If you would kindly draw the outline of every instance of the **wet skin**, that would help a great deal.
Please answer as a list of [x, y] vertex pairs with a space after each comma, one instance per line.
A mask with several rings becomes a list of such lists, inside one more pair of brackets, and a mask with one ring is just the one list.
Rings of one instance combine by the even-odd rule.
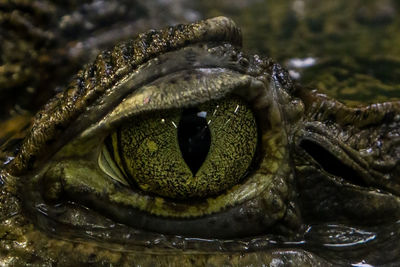
[[[72, 265], [87, 263], [99, 265], [215, 265], [228, 264], [235, 265], [258, 264], [312, 265], [347, 264], [365, 261], [370, 264], [394, 263], [399, 261], [397, 242], [392, 242], [390, 249], [383, 250], [385, 240], [396, 240], [400, 233], [398, 222], [400, 215], [400, 149], [399, 144], [400, 102], [392, 102], [350, 108], [315, 91], [311, 91], [293, 83], [285, 70], [271, 59], [241, 52], [241, 32], [230, 19], [220, 17], [209, 20], [148, 32], [99, 54], [95, 61], [82, 69], [65, 89], [48, 102], [36, 115], [32, 126], [15, 154], [11, 150], [12, 141], [3, 146], [9, 160], [3, 163], [1, 174], [1, 200], [0, 251], [3, 263], [21, 265], [25, 263]], [[176, 141], [174, 130], [162, 130], [162, 139], [155, 139], [151, 134], [161, 127], [151, 124], [159, 118], [179, 122], [186, 111], [195, 108], [210, 115], [216, 106], [222, 106], [220, 127], [230, 119], [243, 121], [229, 126], [222, 135], [210, 122], [211, 145], [202, 167], [192, 176], [181, 159], [180, 147], [165, 154], [164, 148]], [[160, 162], [176, 162], [176, 169], [170, 170], [172, 165], [152, 163], [155, 150]], [[127, 154], [137, 153], [133, 162], [118, 157], [133, 158], [119, 152], [129, 147]], [[146, 144], [143, 149], [131, 152], [129, 144]], [[388, 225], [391, 233], [377, 232], [380, 227]], [[175, 170], [188, 173], [184, 181], [177, 175]], [[231, 106], [244, 110], [239, 116]], [[142, 130], [147, 139], [134, 135]], [[162, 189], [167, 183], [169, 190], [156, 189], [161, 184]], [[138, 167], [142, 174], [135, 178]], [[223, 147], [228, 153], [218, 153]], [[234, 152], [237, 158], [229, 158]]]

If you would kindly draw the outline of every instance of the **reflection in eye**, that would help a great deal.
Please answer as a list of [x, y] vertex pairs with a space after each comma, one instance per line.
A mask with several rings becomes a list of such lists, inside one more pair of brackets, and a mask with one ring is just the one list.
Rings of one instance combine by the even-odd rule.
[[193, 197], [204, 197], [217, 194], [237, 184], [244, 176], [251, 163], [256, 150], [257, 142], [257, 126], [252, 112], [242, 100], [235, 97], [230, 97], [222, 100], [206, 103], [194, 108], [154, 112], [135, 117], [125, 123], [117, 130], [106, 138], [102, 154], [100, 158], [100, 167], [108, 174], [115, 179], [136, 188], [165, 197], [183, 199]]
[[197, 108], [190, 108], [182, 111], [181, 118], [178, 127], [178, 137], [179, 145], [183, 158], [185, 162], [192, 172], [193, 175], [195, 176], [197, 172], [203, 163], [209, 151], [211, 140], [211, 136], [207, 121], [206, 119], [207, 113], [206, 111], [201, 111]]

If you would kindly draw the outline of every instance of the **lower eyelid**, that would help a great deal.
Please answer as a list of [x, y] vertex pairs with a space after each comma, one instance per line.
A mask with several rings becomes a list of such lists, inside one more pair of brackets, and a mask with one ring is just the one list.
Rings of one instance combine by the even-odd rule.
[[[167, 234], [179, 234], [191, 236], [206, 237], [219, 237], [224, 238], [245, 236], [263, 233], [268, 229], [272, 230], [272, 226], [284, 215], [286, 209], [284, 204], [279, 209], [276, 203], [282, 202], [281, 196], [268, 193], [268, 198], [263, 198], [263, 194], [258, 195], [258, 197], [210, 215], [203, 216], [196, 218], [175, 218], [159, 216], [145, 212], [139, 210], [115, 199], [115, 197], [124, 198], [130, 195], [124, 188], [120, 188], [111, 182], [103, 189], [108, 188], [103, 192], [91, 192], [94, 186], [88, 186], [88, 181], [84, 182], [86, 175], [90, 174], [87, 163], [72, 163], [68, 166], [68, 162], [63, 165], [76, 168], [71, 173], [64, 169], [62, 174], [65, 193], [72, 201], [83, 204], [83, 205], [108, 216], [112, 219], [130, 226], [136, 228], [160, 232]], [[270, 205], [266, 205], [266, 199], [275, 199], [270, 203], [275, 203], [274, 212], [271, 213]], [[79, 183], [71, 181], [68, 177], [74, 177]], [[124, 190], [128, 194], [123, 194]], [[192, 205], [197, 206], [193, 202]], [[106, 185], [101, 183], [102, 186]]]

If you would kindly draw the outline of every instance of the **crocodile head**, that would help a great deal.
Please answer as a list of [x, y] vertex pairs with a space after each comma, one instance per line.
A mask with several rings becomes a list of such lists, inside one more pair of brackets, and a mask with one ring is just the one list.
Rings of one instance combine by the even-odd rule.
[[[395, 102], [352, 108], [294, 84], [285, 70], [271, 59], [244, 53], [241, 49], [241, 32], [230, 19], [219, 17], [196, 23], [149, 31], [99, 54], [96, 60], [82, 69], [65, 89], [46, 104], [36, 115], [28, 134], [15, 152], [11, 152], [1, 171], [0, 219], [0, 249], [3, 263], [14, 264], [28, 263], [72, 265], [93, 263], [100, 265], [198, 265], [247, 264], [321, 265], [365, 262], [374, 264], [397, 261], [400, 209], [400, 154], [399, 139], [400, 103]], [[388, 240], [392, 240], [390, 249], [380, 250]], [[378, 231], [383, 226], [391, 231]]]

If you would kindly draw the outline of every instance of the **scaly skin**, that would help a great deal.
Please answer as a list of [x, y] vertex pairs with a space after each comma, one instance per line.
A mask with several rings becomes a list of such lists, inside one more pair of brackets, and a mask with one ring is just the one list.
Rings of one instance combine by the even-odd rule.
[[[371, 264], [398, 263], [399, 244], [393, 241], [391, 250], [381, 251], [387, 233], [377, 230], [383, 225], [390, 227], [392, 239], [399, 237], [400, 199], [399, 102], [385, 103], [359, 108], [350, 108], [317, 93], [293, 84], [285, 70], [268, 58], [247, 55], [240, 51], [241, 39], [240, 31], [230, 19], [220, 17], [192, 24], [167, 28], [160, 31], [150, 31], [101, 53], [93, 63], [85, 67], [67, 87], [42, 108], [15, 156], [7, 152], [11, 160], [2, 165], [0, 248], [3, 264], [66, 265], [71, 266], [80, 264], [142, 266], [162, 265], [181, 266], [193, 265], [202, 266], [280, 264], [298, 266], [310, 266], [357, 263], [363, 260]], [[102, 141], [128, 117], [138, 116], [142, 113], [196, 105], [231, 95], [241, 96], [250, 105], [257, 121], [260, 138], [256, 163], [244, 180], [219, 195], [195, 201], [177, 201], [157, 196], [147, 196], [140, 192], [120, 186], [99, 170], [97, 160]], [[345, 247], [352, 242], [360, 248]], [[333, 251], [327, 244], [339, 245]]]

